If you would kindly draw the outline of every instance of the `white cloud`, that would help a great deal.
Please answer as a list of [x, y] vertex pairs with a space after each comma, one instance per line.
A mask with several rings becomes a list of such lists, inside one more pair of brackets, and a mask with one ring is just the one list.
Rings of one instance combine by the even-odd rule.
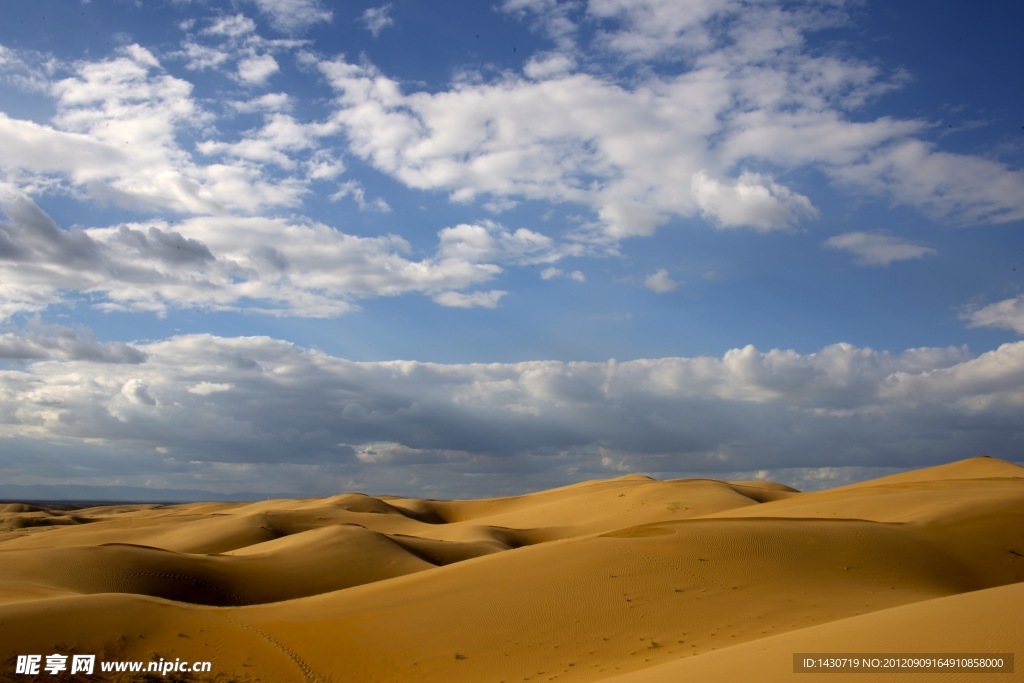
[[803, 218], [817, 217], [818, 213], [807, 197], [796, 193], [766, 177], [756, 173], [744, 172], [735, 182], [722, 182], [711, 178], [704, 169], [693, 175], [691, 189], [704, 216], [720, 227], [733, 227], [746, 226], [765, 231], [791, 228]]
[[210, 35], [217, 35], [235, 39], [255, 33], [256, 29], [256, 24], [252, 19], [240, 14], [237, 15], [225, 16], [213, 21], [209, 27], [203, 29], [202, 33]]
[[854, 255], [856, 264], [869, 266], [887, 266], [896, 261], [918, 259], [938, 253], [936, 249], [885, 234], [856, 231], [833, 236], [824, 242], [825, 247], [849, 252]]
[[503, 0], [499, 9], [520, 18], [531, 18], [535, 29], [545, 34], [553, 40], [560, 50], [568, 52], [573, 50], [578, 29], [573, 16], [583, 4], [580, 0], [568, 0], [560, 2], [559, 0]]
[[542, 270], [540, 273], [541, 278], [545, 280], [549, 280], [562, 277], [565, 277], [574, 281], [582, 283], [586, 281], [586, 276], [581, 270], [575, 270], [568, 273], [556, 267], [549, 267]]
[[[680, 3], [669, 0], [641, 0], [633, 3], [620, 0], [590, 0], [587, 7], [589, 15], [599, 19], [616, 19], [623, 22], [604, 34], [603, 41], [610, 48], [633, 59], [644, 60], [667, 56], [674, 57], [688, 56], [705, 51], [713, 45], [714, 40], [709, 22], [716, 17], [735, 12], [741, 5], [734, 0], [696, 0], [692, 2]], [[756, 8], [744, 8], [751, 12]]]
[[384, 28], [394, 25], [394, 20], [390, 15], [392, 8], [392, 4], [387, 4], [382, 6], [373, 8], [367, 8], [363, 13], [361, 17], [363, 22], [374, 37], [378, 37]]
[[931, 144], [911, 138], [869, 152], [863, 161], [832, 170], [831, 174], [843, 183], [882, 194], [890, 194], [897, 202], [918, 207], [937, 218], [963, 225], [1012, 222], [1024, 219], [1024, 196], [1019, 189], [1024, 186], [1024, 171], [1013, 170], [998, 162], [972, 156], [938, 151]]
[[[340, 184], [338, 190], [329, 197], [332, 201], [338, 201], [347, 197], [351, 197], [356, 203], [360, 210], [365, 211], [376, 211], [382, 213], [389, 213], [391, 209], [390, 205], [382, 198], [378, 197], [368, 201], [365, 196], [365, 190], [359, 182], [354, 180], [349, 180]], [[337, 167], [329, 166], [322, 169], [327, 173], [334, 171]]]
[[301, 124], [288, 114], [280, 112], [272, 112], [267, 115], [263, 126], [259, 129], [243, 133], [243, 139], [233, 143], [213, 140], [203, 141], [197, 144], [197, 148], [201, 153], [209, 155], [221, 154], [262, 164], [270, 164], [289, 170], [296, 168], [295, 154], [315, 149], [318, 139], [333, 132], [332, 127], [315, 124]]
[[1024, 296], [1018, 296], [978, 308], [967, 309], [963, 317], [968, 320], [970, 327], [995, 327], [1009, 329], [1024, 335]]
[[0, 44], [0, 83], [10, 85], [22, 91], [45, 94], [49, 91], [50, 79], [57, 61], [39, 52], [20, 50], [16, 51]]
[[235, 387], [230, 383], [217, 383], [202, 381], [187, 389], [188, 392], [196, 395], [205, 396], [222, 392], [229, 391]]
[[319, 0], [253, 0], [259, 10], [268, 16], [274, 26], [283, 31], [294, 33], [303, 31], [317, 24], [332, 21], [332, 11], [324, 8]]
[[506, 291], [464, 291], [496, 278], [503, 270], [502, 264], [518, 265], [555, 262], [568, 252], [549, 238], [524, 228], [512, 231], [490, 221], [477, 225], [464, 224], [440, 230], [435, 254], [413, 259], [410, 244], [398, 236], [357, 237], [315, 222], [253, 217], [195, 217], [175, 223], [157, 221], [64, 231], [30, 199], [8, 188], [0, 197], [0, 208], [8, 220], [0, 222], [0, 314], [9, 316], [20, 311], [38, 311], [60, 300], [69, 291], [88, 295], [99, 310], [164, 312], [169, 308], [237, 310], [281, 316], [334, 317], [350, 311], [362, 298], [421, 293], [448, 307], [495, 307]]
[[[49, 191], [62, 189], [78, 197], [85, 195], [102, 204], [112, 204], [134, 210], [168, 210], [185, 213], [218, 214], [228, 211], [255, 211], [270, 206], [297, 206], [310, 179], [302, 177], [273, 177], [239, 153], [234, 155], [239, 161], [199, 165], [179, 143], [181, 132], [195, 133], [213, 120], [192, 98], [192, 84], [166, 73], [152, 53], [136, 45], [129, 45], [114, 58], [74, 64], [74, 75], [51, 84], [50, 93], [56, 98], [57, 112], [51, 125], [15, 119], [0, 113], [0, 142], [5, 152], [0, 159], [0, 169], [29, 188], [32, 183]], [[236, 143], [212, 142], [217, 151], [261, 150], [284, 152], [304, 151], [311, 156], [318, 153], [296, 143], [273, 117], [252, 139]], [[301, 129], [312, 139], [330, 129], [308, 124]], [[277, 162], [280, 157], [270, 157], [265, 163]]]
[[[353, 152], [412, 188], [447, 190], [455, 202], [482, 198], [491, 206], [527, 199], [574, 203], [591, 208], [598, 220], [577, 237], [604, 242], [651, 234], [669, 218], [701, 215], [719, 227], [749, 227], [764, 231], [792, 228], [819, 215], [806, 192], [779, 180], [798, 167], [812, 167], [856, 192], [867, 192], [915, 206], [944, 221], [1004, 222], [1024, 216], [1020, 171], [976, 157], [943, 153], [913, 136], [927, 134], [928, 122], [864, 116], [863, 105], [908, 82], [907, 73], [845, 56], [838, 48], [825, 54], [805, 50], [808, 34], [850, 22], [845, 3], [773, 5], [727, 0], [701, 0], [697, 2], [590, 0], [582, 17], [583, 4], [527, 0], [506, 0], [500, 8], [514, 15], [563, 23], [560, 29], [540, 28], [556, 39], [557, 51], [533, 55], [524, 66], [524, 77], [507, 71], [492, 79], [459, 79], [446, 90], [405, 92], [399, 82], [369, 65], [334, 59], [319, 66], [338, 94], [336, 120], [347, 129]], [[579, 64], [575, 18], [599, 25], [597, 45], [631, 59], [667, 63], [627, 81]]]
[[265, 84], [270, 77], [279, 70], [279, 65], [273, 56], [265, 54], [247, 58], [240, 61], [238, 65], [237, 78], [245, 84], [260, 86]]
[[255, 112], [259, 111], [276, 112], [286, 112], [292, 108], [292, 97], [286, 93], [278, 93], [268, 93], [259, 97], [246, 101], [232, 102], [231, 106], [241, 112]]
[[[108, 456], [86, 455], [96, 443], [107, 453], [163, 451], [166, 463], [188, 463], [189, 471], [203, 471], [214, 462], [313, 464], [323, 476], [369, 476], [378, 489], [395, 490], [407, 485], [411, 474], [433, 472], [441, 482], [455, 471], [482, 476], [501, 473], [506, 485], [539, 470], [558, 478], [562, 465], [575, 467], [576, 477], [624, 462], [651, 472], [737, 472], [764, 468], [918, 466], [980, 453], [1014, 458], [1023, 435], [1018, 415], [1024, 406], [1024, 343], [1009, 344], [975, 358], [961, 348], [910, 349], [898, 355], [840, 343], [806, 355], [784, 350], [733, 349], [720, 357], [659, 358], [601, 362], [542, 361], [461, 365], [401, 361], [353, 362], [264, 337], [224, 338], [192, 335], [135, 345], [144, 360], [122, 365], [75, 359], [35, 361], [17, 372], [0, 372], [0, 440], [26, 439], [78, 448], [80, 467], [94, 457], [98, 468]], [[135, 459], [135, 467], [148, 467], [149, 457]]]
[[679, 283], [673, 280], [669, 275], [667, 269], [660, 269], [646, 277], [644, 284], [650, 290], [660, 294], [670, 292], [675, 290], [679, 287]]
[[192, 70], [197, 70], [216, 69], [231, 59], [231, 55], [227, 52], [223, 50], [199, 44], [199, 43], [188, 41], [183, 44], [181, 55], [186, 61], [186, 68]]
[[559, 53], [543, 55], [532, 57], [524, 67], [524, 73], [530, 78], [542, 80], [567, 74], [573, 70], [576, 65], [575, 59], [570, 55]]
[[444, 258], [453, 258], [474, 261], [499, 260], [505, 262], [524, 264], [546, 263], [558, 260], [563, 254], [552, 239], [540, 233], [524, 228], [519, 228], [512, 231], [497, 223], [486, 220], [475, 224], [461, 224], [443, 229], [439, 234], [440, 240], [439, 255]]
[[432, 298], [435, 302], [443, 306], [461, 308], [495, 308], [501, 300], [508, 292], [500, 290], [490, 290], [486, 291], [472, 292], [467, 293], [450, 291], [438, 293]]

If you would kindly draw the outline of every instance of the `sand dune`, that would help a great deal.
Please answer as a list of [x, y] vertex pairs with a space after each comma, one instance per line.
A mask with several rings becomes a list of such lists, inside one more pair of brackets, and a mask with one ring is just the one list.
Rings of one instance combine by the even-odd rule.
[[[107, 660], [210, 660], [214, 672], [178, 680], [296, 681], [619, 681], [800, 681], [841, 679], [850, 674], [793, 674], [794, 652], [1012, 652], [1024, 657], [1024, 467], [991, 458], [972, 459], [820, 492], [802, 493], [771, 482], [655, 481], [637, 474], [509, 498], [455, 502], [346, 494], [324, 499], [262, 501], [250, 504], [128, 505], [71, 510], [16, 503], [0, 506], [0, 641], [4, 649], [0, 680], [29, 680], [13, 673], [16, 654], [94, 653]], [[1024, 680], [1024, 674], [915, 674], [907, 680]], [[856, 680], [889, 680], [885, 674], [857, 674]]]

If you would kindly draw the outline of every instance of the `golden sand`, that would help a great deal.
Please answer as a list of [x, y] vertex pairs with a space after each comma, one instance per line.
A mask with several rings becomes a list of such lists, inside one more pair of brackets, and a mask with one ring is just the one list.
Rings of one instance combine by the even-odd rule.
[[803, 493], [775, 483], [704, 480], [655, 481], [635, 474], [511, 498], [468, 501], [438, 501], [349, 494], [323, 499], [269, 501], [249, 504], [124, 505], [65, 511], [21, 504], [0, 505], [0, 680], [31, 680], [14, 672], [17, 654], [92, 653], [100, 660], [210, 660], [213, 672], [163, 679], [206, 681], [753, 681], [892, 680], [893, 674], [793, 674], [794, 652], [1016, 653], [1018, 674], [937, 673], [907, 675], [898, 679], [970, 682], [1024, 680], [1024, 468], [1002, 460], [981, 457], [824, 491]]

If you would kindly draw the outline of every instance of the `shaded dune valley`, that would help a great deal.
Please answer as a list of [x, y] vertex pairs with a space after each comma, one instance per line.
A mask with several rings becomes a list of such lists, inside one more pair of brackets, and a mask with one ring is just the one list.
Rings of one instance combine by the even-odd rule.
[[212, 672], [145, 679], [128, 674], [40, 675], [34, 680], [355, 681], [939, 681], [1024, 681], [1024, 660], [1013, 674], [951, 672], [895, 676], [890, 673], [793, 673], [793, 653], [1013, 653], [1024, 656], [1024, 468], [996, 458], [979, 457], [827, 490], [806, 493], [766, 481], [654, 480], [638, 474], [508, 498], [450, 501], [349, 494], [321, 499], [167, 505], [135, 504], [72, 509], [18, 503], [0, 504], [0, 680], [33, 680], [14, 671], [17, 654], [92, 653], [100, 660], [210, 660]]

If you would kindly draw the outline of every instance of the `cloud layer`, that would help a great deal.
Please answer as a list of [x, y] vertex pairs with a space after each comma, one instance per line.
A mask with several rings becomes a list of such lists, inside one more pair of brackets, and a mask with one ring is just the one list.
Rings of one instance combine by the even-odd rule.
[[670, 476], [674, 474], [820, 466], [826, 448], [830, 467], [917, 466], [981, 452], [1011, 457], [1024, 435], [1018, 418], [1024, 402], [1024, 343], [1009, 344], [974, 358], [964, 348], [919, 348], [896, 355], [839, 343], [805, 355], [783, 350], [732, 349], [720, 357], [668, 358], [599, 363], [542, 361], [507, 364], [447, 365], [404, 361], [354, 362], [265, 337], [232, 338], [192, 335], [98, 352], [61, 351], [55, 357], [0, 374], [0, 434], [6, 439], [32, 438], [55, 443], [92, 444], [198, 468], [266, 466], [286, 459], [337, 476], [401, 490], [410, 472], [433, 478], [479, 476], [493, 492], [499, 485], [495, 474], [505, 472], [506, 484], [542, 468], [550, 485], [566, 474], [601, 476], [622, 467]]

